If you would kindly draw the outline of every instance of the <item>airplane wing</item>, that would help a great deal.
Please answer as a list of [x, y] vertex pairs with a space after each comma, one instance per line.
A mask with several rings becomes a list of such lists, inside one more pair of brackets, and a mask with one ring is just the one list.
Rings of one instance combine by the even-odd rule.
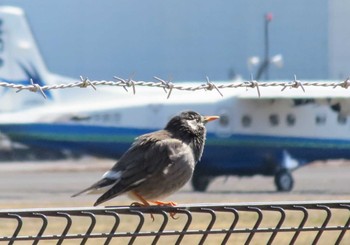
[[350, 96], [350, 90], [339, 86], [335, 87], [334, 84], [338, 84], [338, 81], [304, 81], [297, 87], [283, 86], [284, 83], [272, 81], [271, 82], [263, 83], [267, 86], [260, 85], [253, 88], [239, 88], [235, 89], [236, 96], [240, 98], [255, 98], [259, 97], [259, 92], [261, 98], [310, 98], [308, 97], [317, 98], [324, 98], [328, 97], [335, 98], [346, 98]]
[[[235, 95], [233, 95], [239, 99], [256, 100], [258, 99], [261, 100], [267, 99], [274, 100], [291, 100], [294, 106], [298, 106], [308, 104], [328, 105], [332, 110], [337, 112], [344, 116], [350, 115], [350, 90], [339, 86], [337, 87], [330, 86], [338, 82], [331, 81], [325, 82], [317, 82], [319, 86], [300, 86], [297, 88], [278, 86], [259, 87], [251, 88], [241, 88], [235, 89]], [[311, 85], [316, 82], [310, 81], [304, 83]], [[322, 83], [325, 86], [321, 86]]]

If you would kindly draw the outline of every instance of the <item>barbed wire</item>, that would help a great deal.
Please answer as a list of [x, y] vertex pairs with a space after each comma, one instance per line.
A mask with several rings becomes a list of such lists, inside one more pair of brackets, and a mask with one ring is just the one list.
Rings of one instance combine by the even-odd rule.
[[206, 90], [207, 91], [216, 90], [223, 97], [222, 89], [252, 88], [256, 88], [259, 97], [261, 96], [260, 89], [262, 87], [281, 87], [283, 92], [287, 88], [292, 88], [296, 89], [301, 88], [305, 93], [305, 87], [315, 86], [316, 87], [330, 87], [334, 88], [339, 87], [346, 89], [350, 87], [350, 77], [349, 77], [343, 81], [320, 82], [316, 81], [307, 81], [303, 82], [297, 79], [295, 75], [293, 81], [280, 81], [258, 82], [252, 78], [248, 81], [239, 81], [227, 82], [220, 84], [216, 84], [210, 81], [208, 77], [206, 77], [206, 82], [197, 86], [184, 85], [183, 83], [175, 83], [156, 77], [153, 78], [157, 81], [139, 81], [131, 79], [125, 79], [115, 76], [113, 81], [101, 80], [92, 80], [81, 76], [78, 82], [47, 85], [42, 86], [36, 83], [31, 78], [30, 81], [31, 85], [27, 85], [5, 82], [0, 82], [0, 87], [15, 89], [19, 92], [23, 90], [27, 90], [33, 92], [40, 92], [45, 99], [46, 97], [45, 92], [46, 90], [61, 89], [74, 88], [78, 87], [85, 88], [91, 86], [95, 91], [97, 86], [116, 86], [123, 87], [128, 93], [128, 88], [132, 88], [133, 94], [136, 94], [136, 87], [147, 87], [162, 88], [167, 94], [167, 98], [169, 98], [173, 90], [190, 91]]

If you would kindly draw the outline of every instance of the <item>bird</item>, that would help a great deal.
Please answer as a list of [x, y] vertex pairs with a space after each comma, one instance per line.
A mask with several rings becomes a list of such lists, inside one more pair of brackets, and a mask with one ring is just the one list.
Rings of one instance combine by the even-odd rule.
[[176, 206], [176, 202], [167, 202], [159, 201], [160, 198], [164, 198], [172, 194], [178, 190], [188, 182], [192, 176], [196, 163], [201, 159], [206, 139], [206, 123], [218, 119], [218, 116], [203, 116], [194, 111], [184, 111], [170, 119], [164, 129], [142, 135], [136, 138], [129, 149], [125, 152], [111, 169], [104, 173], [101, 179], [89, 187], [73, 195], [72, 197], [85, 193], [89, 194], [98, 193], [104, 193], [95, 201], [94, 206], [99, 205], [122, 194], [126, 194], [133, 199], [140, 202], [133, 202], [132, 205], [148, 206], [152, 203], [161, 206]]

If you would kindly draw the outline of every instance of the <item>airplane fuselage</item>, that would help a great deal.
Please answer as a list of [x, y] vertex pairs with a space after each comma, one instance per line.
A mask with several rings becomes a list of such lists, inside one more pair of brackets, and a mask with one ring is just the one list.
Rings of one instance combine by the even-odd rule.
[[[316, 160], [339, 158], [350, 158], [350, 139], [348, 135], [350, 125], [347, 117], [331, 110], [329, 106], [315, 103], [309, 103], [300, 105], [291, 99], [241, 99], [233, 96], [226, 99], [208, 102], [204, 99], [198, 103], [190, 103], [178, 101], [165, 103], [151, 102], [147, 104], [136, 104], [128, 106], [117, 106], [102, 110], [88, 110], [77, 113], [59, 112], [44, 113], [40, 118], [46, 118], [46, 122], [22, 122], [0, 125], [0, 130], [13, 140], [30, 146], [57, 149], [64, 149], [117, 159], [130, 145], [134, 138], [142, 134], [163, 128], [169, 118], [180, 111], [187, 109], [196, 110], [204, 114], [213, 114], [222, 117], [215, 123], [208, 126], [207, 140], [202, 161], [197, 165], [197, 170], [207, 175], [252, 175], [256, 174], [273, 175], [281, 169], [294, 169], [306, 163]], [[298, 163], [285, 161], [286, 152]]]

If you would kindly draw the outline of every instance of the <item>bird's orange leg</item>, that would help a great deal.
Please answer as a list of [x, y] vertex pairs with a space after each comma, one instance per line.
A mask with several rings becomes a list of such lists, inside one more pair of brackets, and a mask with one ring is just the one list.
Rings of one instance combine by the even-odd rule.
[[141, 206], [143, 207], [150, 206], [149, 202], [145, 199], [139, 194], [137, 192], [133, 191], [133, 193], [137, 199], [138, 199], [142, 202], [141, 203], [137, 202], [134, 202], [130, 205], [133, 206]]
[[[173, 207], [177, 205], [178, 204], [174, 202], [170, 202], [156, 201], [149, 201], [149, 202], [138, 193], [134, 191], [132, 192], [136, 198], [140, 200], [140, 202], [134, 202], [130, 205], [132, 206], [147, 207], [151, 206], [150, 203], [150, 202], [155, 204], [158, 206], [169, 206]], [[178, 219], [175, 217], [176, 213], [175, 212], [171, 212], [169, 213], [172, 219]], [[154, 216], [152, 213], [150, 214], [153, 221], [155, 220]]]
[[[157, 200], [155, 201], [149, 201], [159, 206], [169, 206], [173, 207], [177, 206], [177, 203], [173, 202], [165, 202]], [[176, 216], [175, 218], [176, 212], [169, 212], [169, 213], [171, 217], [171, 218], [176, 219], [178, 218]]]
[[[134, 191], [133, 192], [133, 193], [137, 199], [139, 199], [141, 202], [142, 203], [138, 202], [134, 202], [130, 205], [133, 206], [143, 207], [147, 207], [151, 206], [148, 201], [141, 196], [141, 195]], [[153, 221], [155, 220], [154, 216], [151, 212], [150, 214]]]

